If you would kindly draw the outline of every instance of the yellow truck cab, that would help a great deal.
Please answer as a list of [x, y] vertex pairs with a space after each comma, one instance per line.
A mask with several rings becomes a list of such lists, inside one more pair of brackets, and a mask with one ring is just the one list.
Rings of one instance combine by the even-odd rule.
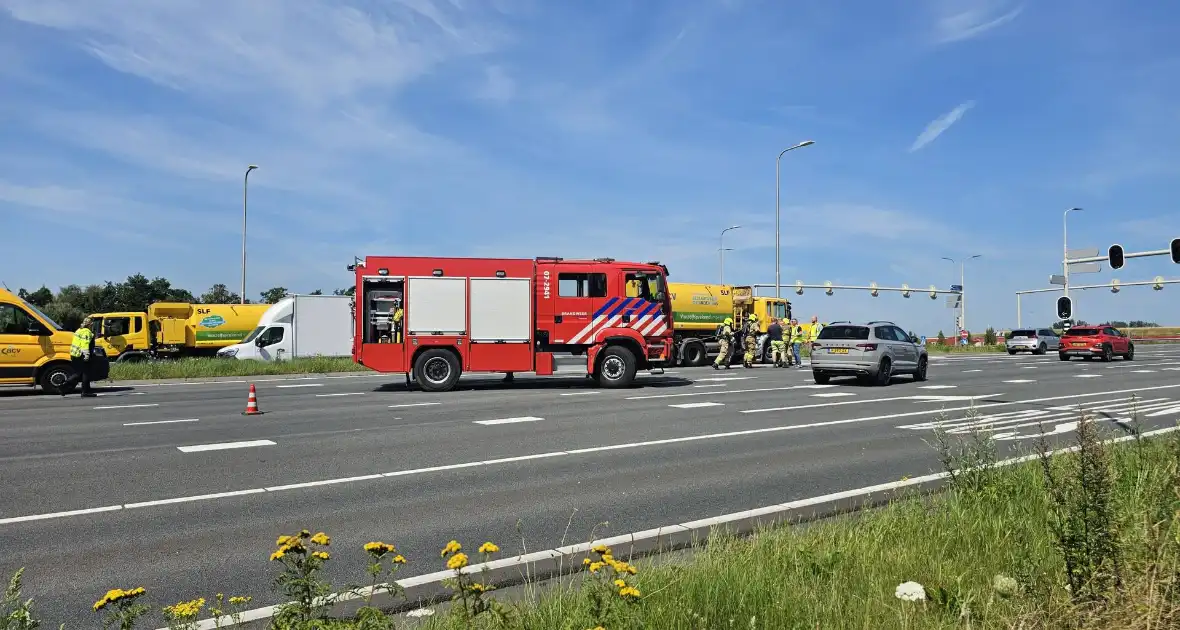
[[[757, 357], [759, 362], [769, 362], [770, 348], [765, 334], [772, 318], [777, 317], [787, 320], [791, 317], [791, 304], [784, 298], [754, 296], [752, 287], [727, 285], [669, 282], [668, 286], [672, 303], [676, 361], [678, 365], [693, 366], [705, 365], [720, 351], [716, 331], [726, 317], [733, 318], [735, 326], [735, 343], [741, 344], [741, 328], [751, 314], [757, 314], [759, 331]], [[740, 361], [744, 351], [740, 346], [733, 351], [733, 361]]]
[[118, 361], [134, 361], [160, 357], [213, 356], [221, 349], [239, 343], [256, 327], [270, 304], [198, 304], [167, 302], [158, 302], [148, 306], [147, 312], [118, 312], [94, 314], [93, 318], [102, 322], [102, 338], [98, 342], [110, 357]]
[[[75, 386], [63, 389], [65, 383], [73, 373], [69, 350], [73, 337], [73, 331], [67, 331], [33, 305], [7, 290], [0, 288], [0, 385], [13, 385], [40, 386], [49, 393], [69, 393]], [[92, 360], [92, 380], [103, 380], [107, 376], [109, 365], [103, 352], [97, 350]]]

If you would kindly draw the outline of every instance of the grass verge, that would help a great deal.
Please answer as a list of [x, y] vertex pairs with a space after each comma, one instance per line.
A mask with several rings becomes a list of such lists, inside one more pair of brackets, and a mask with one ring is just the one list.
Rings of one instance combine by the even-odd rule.
[[314, 374], [367, 371], [365, 367], [354, 363], [350, 357], [311, 357], [277, 361], [240, 360], [209, 358], [192, 358], [124, 363], [115, 361], [110, 367], [110, 380], [117, 381], [167, 379], [192, 379], [220, 377], [298, 374]]
[[[609, 547], [595, 548], [578, 577], [550, 589], [526, 584], [523, 597], [509, 605], [494, 598], [494, 585], [470, 569], [468, 553], [488, 561], [501, 550], [490, 542], [467, 552], [456, 540], [445, 545], [439, 558], [408, 559], [424, 572], [447, 568], [454, 599], [433, 616], [416, 622], [366, 606], [350, 618], [330, 618], [331, 588], [322, 578], [322, 569], [331, 559], [329, 536], [305, 531], [279, 538], [270, 559], [276, 570], [275, 588], [289, 603], [269, 622], [275, 630], [395, 628], [418, 622], [427, 630], [509, 629], [581, 629], [830, 628], [914, 629], [985, 628], [1130, 630], [1180, 626], [1180, 433], [1113, 446], [1103, 443], [1096, 422], [1080, 417], [1074, 453], [1015, 466], [997, 467], [994, 443], [977, 434], [956, 442], [937, 432], [934, 439], [950, 477], [948, 491], [932, 496], [907, 496], [875, 511], [798, 526], [769, 529], [740, 540], [718, 533], [682, 563], [634, 563], [614, 558]], [[218, 597], [207, 607], [204, 598], [153, 610], [143, 588], [110, 590], [94, 607], [112, 625], [127, 629], [150, 613], [161, 614], [172, 628], [193, 628], [199, 615], [233, 614], [249, 600]], [[374, 541], [364, 547], [369, 559], [366, 583], [398, 588], [392, 578], [407, 561], [393, 545]], [[19, 598], [19, 575], [0, 606], [1, 630], [31, 630], [32, 607]], [[1043, 435], [1037, 446], [1042, 454], [1051, 448]]]

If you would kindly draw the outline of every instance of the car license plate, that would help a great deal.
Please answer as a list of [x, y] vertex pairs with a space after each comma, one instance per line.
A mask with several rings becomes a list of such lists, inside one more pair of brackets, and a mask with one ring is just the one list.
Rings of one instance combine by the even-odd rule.
[[848, 354], [849, 350], [846, 348], [831, 348], [828, 353], [835, 354]]
[[1084, 347], [1086, 344], [1083, 342], [1073, 342], [1071, 345], [1075, 347]]

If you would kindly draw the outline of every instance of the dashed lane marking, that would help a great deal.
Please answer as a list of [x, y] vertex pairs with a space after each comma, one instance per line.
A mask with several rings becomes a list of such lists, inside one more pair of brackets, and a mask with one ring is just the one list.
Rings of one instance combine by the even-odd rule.
[[364, 392], [347, 392], [345, 393], [337, 393], [317, 394], [314, 396], [319, 397], [338, 397], [347, 396], [364, 395]]
[[156, 403], [148, 403], [144, 404], [113, 405], [107, 406], [98, 406], [92, 408], [95, 410], [108, 410], [117, 409], [140, 408], [147, 408], [160, 406]]
[[164, 424], [183, 423], [198, 422], [199, 419], [194, 418], [192, 419], [184, 419], [168, 420], [152, 421], [138, 422], [124, 423], [123, 426], [140, 426]]
[[827, 392], [825, 393], [819, 393], [810, 395], [813, 397], [821, 397], [825, 398], [834, 397], [840, 397], [855, 396], [856, 394], [849, 392]]
[[558, 394], [561, 396], [577, 396], [594, 395], [598, 395], [603, 393], [599, 391], [587, 390], [589, 391], [584, 391], [570, 392]]
[[1031, 383], [1035, 383], [1037, 380], [1027, 379], [1015, 379], [1013, 380], [1008, 380], [1002, 381], [1005, 383], [1022, 384]]
[[228, 442], [176, 447], [182, 452], [188, 453], [257, 447], [264, 446], [276, 445], [275, 441], [263, 439], [259, 440]]
[[918, 389], [927, 389], [932, 390], [957, 388], [959, 386], [953, 385], [927, 385], [923, 386], [919, 386]]
[[701, 408], [708, 407], [723, 406], [723, 403], [711, 402], [700, 402], [696, 403], [671, 404], [669, 407], [684, 409]]
[[1103, 375], [1097, 374], [1078, 374], [1073, 376], [1076, 378], [1095, 378], [1100, 377]]
[[324, 383], [302, 383], [300, 384], [294, 384], [280, 385], [274, 386], [277, 388], [299, 388], [318, 387], [322, 387]]
[[421, 402], [419, 403], [409, 403], [393, 405], [390, 405], [389, 408], [406, 408], [413, 407], [430, 406], [434, 406], [442, 403], [436, 402]]
[[535, 422], [545, 420], [540, 417], [527, 416], [525, 417], [515, 417], [499, 419], [475, 421], [473, 423], [487, 426], [528, 422]]

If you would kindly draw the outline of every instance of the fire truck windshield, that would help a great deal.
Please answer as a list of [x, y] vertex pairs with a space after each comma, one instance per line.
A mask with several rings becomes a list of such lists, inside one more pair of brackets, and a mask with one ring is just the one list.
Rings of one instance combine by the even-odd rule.
[[655, 274], [649, 274], [639, 272], [627, 274], [626, 278], [627, 282], [627, 293], [628, 297], [638, 297], [650, 301], [663, 301], [665, 289], [662, 276]]

